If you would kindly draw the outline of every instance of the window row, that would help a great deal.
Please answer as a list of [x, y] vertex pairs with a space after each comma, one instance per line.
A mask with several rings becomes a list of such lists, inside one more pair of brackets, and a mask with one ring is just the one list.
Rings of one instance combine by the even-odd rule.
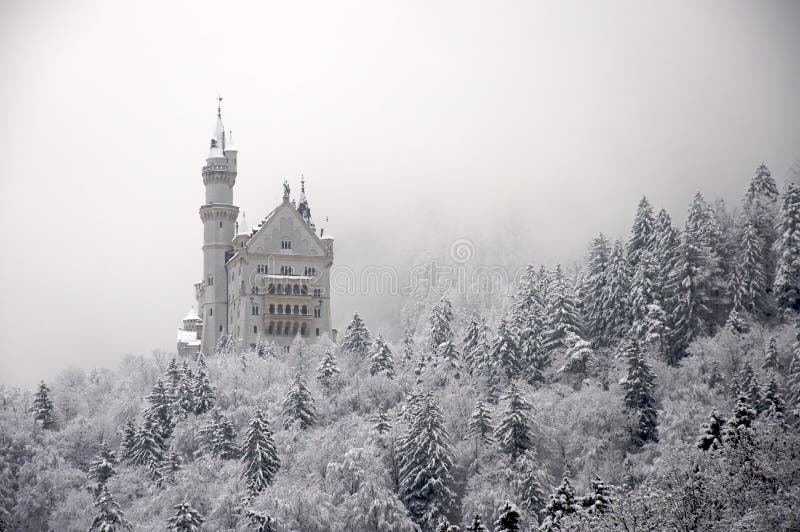
[[268, 286], [268, 294], [291, 295], [308, 295], [308, 286], [292, 285], [287, 284], [285, 285], [279, 284], [275, 285], [270, 283]]
[[[275, 304], [270, 304], [269, 309], [269, 314], [285, 314], [306, 315], [308, 314], [306, 305], [298, 306], [300, 305], [288, 305], [277, 304], [277, 308]], [[318, 309], [315, 309], [315, 317], [319, 317], [317, 314]]]
[[[277, 322], [270, 322], [268, 325], [266, 334], [272, 336], [296, 336], [300, 333], [300, 336], [308, 336], [308, 330], [305, 323], [299, 324], [295, 322], [286, 322], [284, 323], [279, 321]], [[320, 337], [320, 328], [315, 328], [315, 335]]]

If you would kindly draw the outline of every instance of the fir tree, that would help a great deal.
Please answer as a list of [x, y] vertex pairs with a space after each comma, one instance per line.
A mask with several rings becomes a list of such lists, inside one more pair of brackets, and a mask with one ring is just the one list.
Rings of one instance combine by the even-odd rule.
[[790, 364], [786, 380], [787, 394], [786, 396], [790, 409], [795, 412], [796, 417], [800, 417], [800, 346], [800, 340], [795, 347], [795, 351]]
[[521, 372], [521, 363], [518, 348], [505, 319], [502, 319], [498, 327], [497, 336], [493, 343], [488, 357], [488, 361], [491, 366], [490, 373], [501, 372], [509, 379], [513, 379], [519, 377]]
[[454, 495], [450, 488], [452, 484], [453, 454], [448, 442], [449, 438], [440, 407], [430, 391], [410, 398], [407, 414], [408, 421], [398, 445], [400, 493], [412, 518], [424, 529], [430, 529], [444, 516], [454, 500]]
[[631, 341], [626, 351], [628, 366], [628, 372], [623, 384], [625, 391], [624, 403], [627, 408], [638, 415], [638, 424], [632, 433], [633, 442], [637, 445], [641, 445], [645, 443], [658, 441], [657, 418], [654, 395], [655, 379], [650, 368], [645, 361], [636, 341]]
[[229, 418], [215, 411], [213, 415], [211, 438], [211, 450], [214, 456], [221, 459], [235, 459], [239, 457], [239, 451], [236, 445], [236, 432], [232, 422]]
[[[754, 176], [749, 185], [743, 204], [743, 212], [745, 220], [745, 224], [753, 227], [757, 240], [761, 243], [761, 248], [752, 254], [759, 263], [758, 269], [764, 272], [765, 288], [766, 295], [771, 295], [776, 267], [776, 256], [772, 246], [778, 237], [777, 227], [778, 199], [778, 189], [766, 165], [762, 164], [758, 167]], [[758, 309], [763, 311], [767, 309]]]
[[129, 419], [126, 423], [123, 432], [121, 440], [121, 456], [126, 459], [131, 459], [133, 454], [133, 450], [135, 446], [136, 438], [136, 427], [133, 420]]
[[250, 509], [246, 509], [245, 515], [253, 527], [254, 532], [275, 532], [274, 523], [273, 519], [267, 514]]
[[380, 435], [382, 435], [390, 431], [391, 431], [392, 427], [388, 416], [383, 408], [379, 407], [377, 412], [372, 420], [374, 423], [373, 429]]
[[752, 314], [763, 316], [768, 314], [767, 291], [768, 286], [763, 255], [764, 251], [764, 244], [752, 224], [746, 224], [741, 239], [741, 250], [736, 266], [736, 276], [737, 284], [731, 288], [736, 292], [739, 302], [744, 310]]
[[342, 348], [347, 351], [365, 357], [367, 356], [370, 343], [370, 334], [363, 321], [358, 313], [354, 313], [353, 317], [346, 329]]
[[471, 524], [465, 529], [465, 532], [487, 532], [487, 529], [483, 525], [481, 521], [481, 516], [479, 513], [475, 513], [472, 520]]
[[751, 426], [756, 417], [757, 413], [750, 405], [749, 398], [744, 394], [739, 394], [733, 416], [729, 421], [723, 432], [723, 442], [735, 445], [741, 441], [749, 435], [751, 431]]
[[580, 321], [576, 309], [576, 304], [573, 297], [572, 288], [564, 277], [559, 263], [555, 269], [552, 275], [547, 305], [545, 330], [544, 334], [545, 342], [544, 348], [549, 351], [564, 346], [564, 340], [569, 333], [580, 334]]
[[298, 423], [299, 427], [303, 430], [312, 426], [316, 423], [316, 417], [314, 399], [307, 387], [302, 374], [298, 373], [289, 389], [283, 404], [284, 428], [289, 428], [294, 422]]
[[443, 342], [436, 351], [436, 366], [448, 371], [454, 372], [454, 376], [457, 380], [460, 376], [460, 365], [459, 356], [453, 339]]
[[723, 378], [720, 371], [718, 361], [713, 361], [706, 381], [709, 388], [713, 390], [716, 386], [723, 383]]
[[786, 412], [786, 406], [779, 386], [778, 385], [774, 375], [773, 375], [765, 388], [764, 393], [765, 415], [770, 418], [778, 420], [782, 422]]
[[559, 524], [563, 517], [579, 512], [581, 508], [569, 479], [569, 470], [566, 469], [561, 482], [554, 493], [550, 495], [550, 499], [543, 513], [544, 518], [541, 529], [545, 530], [560, 529]]
[[33, 401], [30, 410], [36, 423], [40, 425], [43, 429], [50, 430], [55, 430], [55, 423], [53, 413], [54, 409], [52, 400], [50, 398], [50, 390], [45, 383], [41, 380]]
[[172, 404], [176, 402], [181, 375], [176, 359], [172, 358], [169, 363], [164, 375], [165, 379], [165, 385], [169, 400]]
[[106, 485], [104, 483], [100, 488], [99, 493], [95, 501], [95, 505], [98, 513], [94, 518], [90, 528], [90, 532], [114, 532], [133, 529], [125, 518], [119, 506], [114, 500]]
[[106, 483], [108, 479], [117, 474], [116, 467], [117, 462], [116, 456], [104, 441], [100, 446], [100, 450], [99, 454], [89, 465], [88, 478], [97, 484], [96, 492], [98, 492], [100, 487]]
[[596, 361], [596, 357], [589, 343], [573, 333], [569, 333], [564, 341], [567, 346], [565, 364], [557, 371], [561, 374], [569, 375], [575, 382], [578, 387], [587, 376], [591, 367]]
[[485, 326], [479, 316], [473, 314], [466, 329], [465, 334], [462, 340], [462, 347], [463, 359], [466, 371], [471, 375], [482, 367], [485, 354], [486, 344], [486, 339]]
[[374, 375], [382, 373], [391, 379], [395, 376], [394, 364], [393, 359], [393, 355], [389, 347], [381, 335], [378, 335], [375, 340], [373, 348], [373, 352], [370, 358], [370, 375]]
[[630, 334], [638, 340], [656, 346], [661, 354], [666, 357], [668, 353], [668, 346], [667, 337], [669, 330], [667, 316], [660, 298], [662, 292], [657, 287], [658, 270], [651, 251], [647, 250], [640, 255], [632, 280], [631, 289], [632, 324]]
[[[738, 294], [734, 291], [733, 294], [733, 305], [730, 311], [724, 326], [727, 330], [736, 335], [746, 334], [749, 330], [749, 327], [744, 318], [745, 311], [740, 302]], [[734, 269], [734, 275], [731, 284], [735, 286], [738, 281], [738, 275]]]
[[643, 196], [638, 205], [637, 211], [631, 231], [631, 236], [627, 244], [626, 252], [631, 268], [636, 270], [642, 254], [650, 250], [653, 244], [655, 225], [655, 221], [652, 208], [646, 197]]
[[494, 429], [491, 423], [491, 416], [484, 402], [478, 399], [476, 403], [475, 408], [469, 420], [467, 430], [465, 434], [466, 438], [475, 438], [475, 458], [478, 459], [478, 454], [479, 446], [484, 443], [488, 444], [494, 441], [492, 435]]
[[726, 423], [726, 419], [715, 411], [712, 411], [708, 422], [704, 423], [702, 428], [703, 432], [697, 440], [697, 447], [701, 450], [705, 451], [714, 450], [722, 447], [723, 437], [723, 433]]
[[280, 461], [270, 428], [260, 409], [257, 409], [254, 416], [249, 422], [249, 427], [240, 451], [243, 468], [241, 477], [246, 480], [249, 489], [252, 494], [256, 494], [272, 483], [280, 467]]
[[[517, 347], [519, 354], [520, 364], [526, 368], [528, 374], [526, 378], [531, 382], [537, 382], [543, 380], [542, 372], [549, 363], [549, 354], [544, 348], [545, 316], [545, 285], [547, 281], [543, 267], [539, 273], [533, 266], [528, 266], [520, 280], [520, 284], [514, 298], [510, 319], [507, 324], [517, 340]], [[485, 324], [481, 321], [477, 334], [480, 339], [477, 347], [484, 355], [477, 363], [481, 367], [492, 363], [485, 358], [489, 349]], [[475, 358], [474, 352], [470, 355]]]
[[595, 515], [602, 515], [612, 505], [611, 488], [596, 475], [591, 481], [590, 492], [585, 496], [580, 498], [580, 504], [587, 513]]
[[738, 393], [744, 394], [750, 406], [759, 414], [764, 410], [763, 399], [760, 386], [754, 372], [749, 360], [744, 362], [738, 377]]
[[[195, 402], [194, 393], [196, 380], [194, 374], [190, 369], [188, 361], [184, 360], [181, 370], [181, 375], [175, 399], [174, 410], [179, 417], [183, 418], [188, 414], [193, 412], [195, 407]], [[207, 371], [207, 368], [200, 366], [203, 371]]]
[[146, 467], [153, 479], [158, 480], [160, 476], [160, 468], [162, 464], [165, 449], [161, 429], [158, 422], [146, 416], [143, 423], [138, 429], [135, 437], [134, 444], [131, 454], [131, 462], [136, 465], [142, 465]]
[[585, 287], [584, 291], [587, 302], [585, 311], [590, 335], [599, 344], [605, 344], [610, 326], [606, 304], [606, 299], [609, 261], [611, 253], [611, 248], [607, 240], [602, 233], [593, 240], [589, 254], [585, 279]]
[[200, 530], [204, 520], [200, 513], [187, 502], [183, 502], [174, 506], [175, 514], [168, 519], [169, 530], [177, 532], [196, 532]]
[[774, 293], [778, 304], [782, 309], [793, 310], [800, 313], [800, 186], [788, 183], [784, 192], [779, 225], [780, 236], [777, 240], [777, 268], [774, 285]]
[[171, 435], [173, 424], [171, 412], [171, 400], [164, 382], [162, 379], [158, 379], [146, 399], [149, 404], [144, 413], [145, 418], [153, 422], [158, 428], [162, 439], [167, 438]]
[[521, 517], [519, 511], [514, 504], [510, 502], [506, 502], [504, 506], [499, 509], [500, 514], [495, 524], [495, 532], [517, 532], [521, 531], [520, 524]]
[[262, 335], [257, 338], [255, 350], [257, 356], [261, 359], [270, 359], [275, 357], [275, 344], [272, 342], [268, 342]]
[[494, 436], [502, 449], [514, 459], [532, 447], [531, 424], [527, 414], [531, 407], [520, 395], [515, 385], [512, 383], [507, 394], [502, 399], [506, 402], [506, 408], [501, 414], [499, 423], [494, 432]]
[[543, 509], [547, 502], [547, 495], [544, 489], [546, 477], [546, 473], [537, 462], [535, 453], [532, 449], [520, 455], [514, 465], [514, 478], [513, 485], [518, 498], [523, 509], [533, 515], [537, 515], [539, 511]]
[[436, 304], [432, 307], [430, 319], [430, 327], [431, 349], [436, 354], [444, 342], [452, 341], [454, 337], [451, 324], [453, 318], [452, 305], [447, 297], [443, 296], [438, 304]]
[[410, 329], [406, 327], [401, 341], [402, 349], [401, 365], [405, 367], [412, 363], [415, 357], [414, 354], [414, 339]]
[[204, 367], [198, 367], [196, 379], [194, 383], [193, 398], [194, 401], [193, 410], [195, 414], [200, 415], [211, 410], [214, 406], [216, 399], [214, 387], [209, 378]]
[[630, 292], [631, 274], [625, 257], [622, 243], [617, 240], [610, 255], [606, 275], [606, 283], [601, 296], [603, 300], [603, 307], [606, 314], [606, 327], [604, 340], [608, 342], [617, 340], [626, 336], [631, 327], [630, 302]]
[[334, 352], [329, 349], [325, 351], [320, 364], [317, 370], [317, 380], [323, 388], [330, 389], [334, 379], [340, 372]]
[[181, 467], [182, 461], [179, 454], [175, 450], [174, 448], [169, 448], [165, 454], [160, 468], [158, 477], [159, 483], [167, 482], [170, 483], [175, 483], [177, 473]]
[[768, 370], [778, 371], [780, 368], [780, 364], [775, 337], [771, 337], [768, 344], [765, 355], [765, 359], [763, 365], [763, 369]]

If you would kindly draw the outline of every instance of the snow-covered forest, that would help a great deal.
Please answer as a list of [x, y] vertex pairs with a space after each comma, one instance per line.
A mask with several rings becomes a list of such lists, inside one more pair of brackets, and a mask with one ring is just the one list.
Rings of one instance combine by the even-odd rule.
[[597, 235], [576, 267], [530, 265], [517, 281], [513, 297], [463, 298], [454, 293], [432, 293], [424, 303], [409, 300], [391, 328], [375, 330], [367, 313], [354, 315], [337, 342], [295, 343], [287, 354], [265, 341], [244, 353], [232, 342], [221, 342], [214, 358], [181, 359], [167, 353], [126, 357], [117, 369], [68, 370], [33, 390], [0, 387], [0, 530], [261, 530], [339, 531], [622, 530], [800, 530], [800, 188], [792, 182], [781, 188], [762, 164], [736, 207], [696, 195], [690, 199], [685, 227], [675, 227], [669, 214], [641, 199], [625, 241]]

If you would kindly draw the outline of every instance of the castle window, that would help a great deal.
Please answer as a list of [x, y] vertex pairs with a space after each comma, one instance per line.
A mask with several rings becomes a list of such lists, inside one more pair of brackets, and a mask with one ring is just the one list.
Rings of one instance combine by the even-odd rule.
[[291, 314], [291, 307], [290, 305], [286, 305], [285, 309], [285, 313], [287, 314]]
[[270, 314], [274, 314], [275, 312], [275, 306], [274, 304], [270, 304], [269, 308], [269, 312]]
[[318, 328], [316, 328], [316, 336], [320, 336], [320, 329]]
[[305, 305], [303, 305], [301, 309], [301, 313], [304, 315], [308, 314], [307, 313], [307, 306]]
[[275, 332], [276, 335], [281, 335], [282, 326], [281, 322], [277, 322]]
[[221, 325], [219, 325], [219, 332], [222, 332], [223, 330], [223, 326]]
[[298, 305], [294, 305], [294, 313], [295, 315], [299, 314], [299, 309]]
[[269, 335], [273, 335], [274, 333], [274, 323], [272, 322], [270, 322], [268, 328], [268, 333]]
[[301, 326], [300, 331], [301, 336], [306, 336], [306, 325], [304, 322]]
[[251, 309], [252, 315], [258, 315], [259, 313], [259, 309], [257, 305], [253, 305]]
[[300, 289], [299, 285], [294, 285], [293, 288], [293, 294], [295, 295], [299, 295], [300, 293]]
[[277, 308], [278, 315], [283, 313], [283, 305], [279, 304]]
[[253, 333], [256, 334], [258, 333], [257, 326], [253, 326]]
[[302, 286], [301, 287], [301, 294], [303, 295], [307, 295], [308, 291], [308, 287], [304, 285]]
[[319, 308], [315, 308], [314, 311], [314, 317], [316, 318], [320, 318], [321, 316], [321, 309]]
[[213, 308], [209, 308], [209, 317], [213, 316]]
[[213, 276], [209, 276], [207, 281], [207, 285], [209, 286], [213, 286]]
[[291, 241], [289, 240], [282, 240], [281, 243], [281, 249], [291, 249]]
[[321, 297], [321, 289], [319, 288], [315, 288], [313, 292], [313, 296], [316, 297]]
[[275, 285], [271, 283], [268, 287], [268, 293], [270, 294], [274, 294], [275, 292]]
[[264, 274], [268, 274], [267, 265], [263, 264], [260, 264], [258, 265], [257, 266], [257, 273]]
[[219, 223], [219, 227], [221, 228], [223, 227], [223, 223], [221, 220]]

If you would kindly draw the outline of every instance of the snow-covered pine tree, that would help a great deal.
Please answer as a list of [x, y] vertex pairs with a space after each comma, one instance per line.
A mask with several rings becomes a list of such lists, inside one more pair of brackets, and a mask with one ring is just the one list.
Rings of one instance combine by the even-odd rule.
[[35, 394], [30, 410], [35, 422], [40, 425], [43, 429], [51, 430], [55, 430], [54, 410], [53, 403], [50, 397], [50, 388], [42, 381], [41, 381]]
[[181, 374], [176, 359], [172, 358], [169, 363], [164, 375], [166, 389], [171, 403], [176, 403], [176, 401]]
[[406, 367], [412, 364], [415, 357], [414, 348], [414, 340], [413, 335], [410, 329], [407, 326], [404, 330], [403, 336], [401, 341], [402, 349], [401, 366]]
[[518, 347], [506, 320], [502, 318], [498, 326], [497, 335], [492, 345], [489, 353], [487, 362], [490, 367], [486, 370], [493, 374], [499, 372], [509, 379], [514, 379], [521, 376], [521, 362]]
[[231, 459], [238, 458], [239, 454], [236, 442], [236, 431], [231, 421], [218, 410], [213, 410], [209, 421], [201, 430], [200, 435], [206, 449], [214, 456], [221, 459]]
[[771, 296], [773, 280], [776, 269], [776, 257], [773, 245], [778, 237], [777, 226], [778, 202], [779, 193], [775, 181], [766, 165], [761, 164], [757, 169], [755, 174], [749, 185], [743, 203], [743, 212], [746, 225], [752, 225], [761, 244], [761, 251], [754, 254], [761, 262], [759, 269], [765, 273], [766, 287], [766, 295]]
[[611, 252], [606, 273], [606, 282], [602, 296], [604, 299], [603, 306], [607, 315], [607, 321], [606, 340], [610, 342], [619, 340], [627, 336], [631, 326], [630, 301], [631, 273], [625, 256], [622, 242], [618, 240], [614, 245]]
[[779, 229], [780, 235], [777, 241], [777, 266], [774, 287], [774, 292], [777, 303], [782, 309], [800, 311], [800, 186], [793, 183], [788, 183], [784, 192], [780, 216]]
[[475, 408], [469, 420], [465, 438], [474, 438], [475, 442], [475, 460], [478, 456], [479, 446], [485, 443], [487, 444], [493, 442], [493, 433], [494, 429], [492, 423], [490, 412], [482, 400], [478, 399], [475, 404]]
[[[547, 281], [547, 274], [542, 266], [538, 272], [531, 264], [525, 270], [520, 280], [511, 310], [510, 317], [507, 324], [516, 338], [520, 362], [527, 372], [526, 379], [531, 383], [543, 380], [542, 372], [549, 364], [550, 354], [543, 348], [546, 312], [545, 307], [545, 301]], [[484, 354], [489, 350], [489, 344], [485, 339], [488, 335], [485, 325], [482, 321], [483, 349]], [[485, 355], [482, 362], [486, 362]]]
[[723, 432], [723, 441], [727, 444], [735, 445], [744, 439], [748, 437], [752, 430], [751, 426], [757, 415], [756, 411], [751, 406], [748, 396], [743, 393], [738, 397], [732, 418], [728, 422]]
[[430, 348], [434, 353], [438, 353], [439, 348], [446, 342], [453, 340], [454, 336], [452, 329], [453, 314], [452, 305], [447, 297], [443, 296], [438, 304], [434, 304], [431, 310], [430, 321]]
[[643, 253], [650, 250], [653, 242], [655, 221], [652, 207], [644, 195], [638, 205], [631, 232], [631, 236], [627, 243], [626, 252], [631, 269], [635, 271]]
[[[746, 313], [739, 300], [738, 294], [733, 290], [733, 304], [724, 326], [727, 330], [736, 335], [746, 334], [749, 330], [748, 322], [743, 318]], [[738, 283], [738, 274], [735, 267], [734, 270], [731, 281], [731, 286], [736, 286]]]
[[751, 364], [747, 359], [743, 364], [738, 377], [738, 392], [745, 395], [749, 404], [754, 410], [758, 414], [764, 411], [763, 398], [761, 392], [761, 388]]
[[169, 393], [163, 379], [158, 379], [146, 399], [149, 404], [144, 413], [145, 418], [149, 419], [156, 423], [160, 429], [160, 434], [162, 438], [168, 438], [171, 434], [173, 426], [173, 422], [171, 408], [172, 407]]
[[660, 297], [661, 291], [656, 286], [658, 275], [658, 268], [654, 261], [653, 251], [645, 250], [640, 255], [632, 278], [630, 299], [632, 311], [632, 326], [629, 334], [641, 342], [656, 346], [661, 354], [666, 357], [668, 345], [666, 341], [666, 337], [669, 330], [666, 313]]
[[544, 508], [547, 503], [547, 494], [544, 488], [546, 484], [547, 475], [541, 464], [537, 462], [535, 451], [533, 448], [520, 455], [514, 464], [514, 472], [513, 481], [514, 489], [522, 508], [531, 515], [537, 515]]
[[581, 511], [581, 505], [576, 497], [574, 489], [571, 484], [569, 478], [569, 469], [566, 467], [561, 483], [551, 495], [548, 503], [543, 512], [543, 521], [540, 530], [560, 530], [559, 523], [564, 517]]
[[465, 528], [465, 532], [488, 532], [486, 528], [482, 525], [481, 516], [479, 513], [475, 513], [472, 520], [470, 525]]
[[316, 423], [316, 418], [314, 398], [306, 386], [305, 379], [301, 373], [297, 373], [293, 382], [288, 391], [283, 404], [284, 428], [289, 428], [292, 424], [297, 423], [299, 428], [303, 430], [312, 426]]
[[454, 499], [454, 494], [450, 488], [452, 484], [453, 456], [442, 412], [436, 400], [430, 391], [411, 396], [407, 411], [408, 421], [398, 444], [397, 452], [399, 464], [400, 494], [413, 520], [424, 529], [431, 529], [445, 516]]
[[778, 371], [780, 368], [780, 362], [777, 348], [776, 339], [772, 336], [769, 341], [767, 349], [766, 349], [764, 362], [762, 367], [768, 371]]
[[246, 480], [251, 494], [256, 494], [272, 483], [280, 467], [280, 461], [270, 428], [260, 409], [257, 409], [253, 417], [249, 422], [249, 427], [240, 451], [243, 468], [241, 477]]
[[588, 258], [584, 280], [585, 286], [583, 291], [587, 300], [585, 310], [589, 335], [600, 345], [605, 344], [609, 328], [608, 314], [605, 295], [607, 290], [609, 260], [611, 255], [611, 249], [608, 241], [601, 232], [592, 242]]
[[559, 368], [558, 373], [564, 375], [574, 383], [572, 385], [579, 386], [588, 375], [590, 370], [596, 364], [596, 356], [589, 343], [573, 332], [568, 334], [564, 341], [567, 347], [564, 364]]
[[362, 357], [366, 357], [368, 353], [370, 342], [370, 334], [359, 314], [356, 311], [346, 329], [342, 346], [343, 349], [357, 355]]
[[250, 509], [245, 509], [245, 516], [250, 522], [253, 532], [275, 532], [276, 530], [274, 527], [275, 523], [272, 517], [262, 512]]
[[375, 339], [370, 358], [370, 375], [374, 375], [382, 373], [390, 379], [395, 376], [394, 363], [394, 359], [391, 350], [380, 333]]
[[452, 372], [457, 380], [460, 376], [460, 371], [461, 365], [458, 352], [454, 341], [451, 339], [440, 344], [436, 352], [435, 366], [446, 372]]
[[[194, 412], [195, 402], [194, 394], [195, 382], [195, 376], [191, 369], [187, 360], [184, 359], [181, 370], [181, 375], [176, 395], [176, 402], [173, 407], [176, 414], [179, 418], [184, 418], [190, 413]], [[207, 368], [203, 368], [205, 372]]]
[[718, 361], [713, 361], [707, 377], [706, 382], [709, 388], [713, 390], [716, 386], [723, 383], [724, 379], [720, 371]]
[[747, 223], [742, 232], [740, 244], [740, 252], [735, 267], [737, 284], [732, 287], [738, 297], [739, 302], [746, 312], [763, 317], [769, 314], [769, 305], [767, 298], [768, 287], [763, 254], [764, 250], [764, 245], [753, 224]]
[[133, 419], [129, 419], [126, 423], [121, 438], [121, 457], [127, 459], [131, 459], [136, 439], [136, 427]]
[[502, 399], [506, 403], [505, 410], [501, 413], [499, 422], [494, 432], [494, 437], [503, 451], [511, 456], [513, 460], [532, 447], [531, 423], [527, 413], [532, 407], [521, 396], [515, 384], [511, 382], [508, 391]]
[[557, 264], [551, 276], [550, 287], [548, 294], [544, 338], [544, 349], [550, 351], [565, 346], [564, 340], [569, 333], [580, 334], [580, 319], [577, 313], [572, 287], [564, 276], [560, 264]]
[[123, 513], [120, 508], [119, 504], [115, 502], [106, 485], [104, 483], [100, 489], [95, 501], [95, 505], [97, 509], [97, 514], [94, 518], [90, 527], [90, 532], [116, 532], [133, 529], [131, 525], [125, 518]]
[[197, 367], [197, 375], [194, 383], [193, 398], [194, 402], [193, 409], [195, 414], [200, 415], [211, 410], [216, 402], [216, 396], [214, 387], [207, 374], [206, 370], [202, 367]]
[[766, 417], [773, 419], [782, 423], [785, 417], [786, 409], [786, 405], [783, 399], [781, 391], [774, 374], [773, 374], [764, 390], [764, 402], [765, 408], [764, 410]]
[[392, 426], [390, 420], [384, 408], [379, 405], [376, 415], [372, 419], [374, 424], [372, 429], [380, 435], [382, 435], [392, 430]]
[[793, 412], [795, 416], [800, 417], [800, 324], [798, 324], [798, 341], [795, 345], [792, 359], [790, 363], [786, 379], [786, 387], [787, 391], [786, 396], [789, 410]]
[[462, 340], [462, 351], [465, 370], [471, 375], [481, 368], [483, 364], [483, 360], [485, 356], [486, 342], [485, 324], [479, 315], [473, 314], [471, 317]]
[[704, 451], [714, 450], [722, 447], [723, 439], [723, 433], [727, 420], [713, 409], [708, 422], [703, 424], [702, 429], [702, 433], [697, 441], [697, 448]]
[[334, 378], [341, 373], [333, 350], [327, 349], [323, 355], [321, 362], [317, 369], [317, 380], [324, 389], [329, 389], [333, 383]]
[[652, 251], [653, 251], [653, 262], [657, 267], [657, 274], [653, 284], [658, 300], [662, 302], [668, 315], [670, 310], [666, 305], [671, 299], [671, 295], [668, 289], [668, 284], [679, 258], [679, 247], [681, 239], [679, 232], [672, 223], [671, 216], [662, 208], [656, 217], [654, 227]]
[[108, 479], [117, 474], [115, 466], [118, 462], [114, 453], [104, 441], [100, 446], [100, 450], [98, 456], [90, 462], [88, 472], [89, 479], [96, 483], [95, 494], [99, 493], [100, 487], [105, 484]]
[[638, 425], [632, 432], [632, 440], [635, 445], [640, 446], [648, 442], [658, 442], [658, 423], [654, 397], [655, 383], [655, 378], [639, 347], [638, 342], [631, 340], [626, 350], [626, 355], [628, 366], [627, 376], [622, 384], [625, 391], [624, 403], [627, 408], [638, 415]]
[[177, 473], [180, 469], [182, 464], [182, 460], [179, 454], [174, 448], [169, 448], [166, 452], [159, 471], [159, 484], [168, 483], [175, 483]]
[[612, 487], [606, 484], [599, 476], [595, 475], [590, 484], [590, 491], [586, 496], [579, 498], [579, 503], [586, 512], [593, 515], [603, 514], [609, 508], [613, 501], [611, 497]]
[[265, 337], [259, 336], [256, 341], [255, 352], [257, 356], [261, 359], [270, 359], [275, 357], [275, 344], [272, 342], [268, 342]]
[[161, 427], [157, 421], [145, 415], [143, 423], [137, 431], [135, 438], [130, 460], [135, 465], [142, 465], [147, 468], [152, 478], [156, 480], [160, 479], [160, 470], [163, 460], [165, 448]]
[[506, 502], [499, 510], [499, 516], [495, 523], [495, 532], [518, 532], [522, 531], [520, 523], [521, 518], [520, 513], [514, 504], [510, 502]]
[[192, 507], [188, 502], [184, 501], [174, 506], [175, 514], [168, 519], [169, 530], [176, 532], [197, 532], [201, 530], [201, 527], [205, 520], [198, 510]]

